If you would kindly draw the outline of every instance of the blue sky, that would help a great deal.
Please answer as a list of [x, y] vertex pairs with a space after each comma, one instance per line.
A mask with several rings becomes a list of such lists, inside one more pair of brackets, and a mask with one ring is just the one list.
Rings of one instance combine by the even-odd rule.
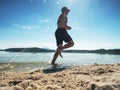
[[68, 25], [72, 26], [72, 30], [68, 31], [75, 43], [75, 46], [70, 49], [98, 49], [103, 48], [107, 49], [114, 48], [120, 48], [120, 0], [0, 0], [0, 47], [1, 49], [14, 47], [46, 47], [54, 49], [56, 48], [56, 39], [55, 41], [54, 33], [56, 29], [57, 24], [56, 26], [57, 19], [61, 12], [61, 8], [66, 5], [71, 11], [68, 16], [68, 21], [69, 19]]

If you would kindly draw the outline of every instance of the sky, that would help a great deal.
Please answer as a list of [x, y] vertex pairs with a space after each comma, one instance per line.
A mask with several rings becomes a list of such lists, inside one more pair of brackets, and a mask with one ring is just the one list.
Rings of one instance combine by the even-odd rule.
[[61, 13], [61, 8], [64, 6], [68, 7], [71, 11], [68, 15], [68, 22], [67, 24], [73, 28], [67, 32], [71, 35], [75, 44], [71, 49], [90, 49], [88, 50], [95, 49], [102, 49], [100, 48], [109, 49], [116, 49], [120, 48], [120, 0], [0, 0], [0, 49], [10, 48], [17, 47], [36, 47], [45, 48], [56, 49], [56, 40], [54, 34], [57, 28], [57, 19], [58, 17]]

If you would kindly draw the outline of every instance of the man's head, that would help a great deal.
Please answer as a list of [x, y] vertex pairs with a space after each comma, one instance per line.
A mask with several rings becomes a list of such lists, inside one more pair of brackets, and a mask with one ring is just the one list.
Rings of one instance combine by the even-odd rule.
[[62, 7], [61, 11], [63, 12], [61, 13], [66, 13], [67, 15], [69, 11], [70, 13], [70, 10], [66, 7]]

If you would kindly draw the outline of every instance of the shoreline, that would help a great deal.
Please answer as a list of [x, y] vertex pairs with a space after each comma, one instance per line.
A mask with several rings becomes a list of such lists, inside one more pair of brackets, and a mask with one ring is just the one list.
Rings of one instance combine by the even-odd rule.
[[49, 69], [51, 68], [41, 70], [39, 69], [33, 71], [19, 72], [4, 72], [6, 71], [0, 72], [0, 90], [37, 90], [99, 90], [108, 90], [106, 89], [113, 90], [120, 90], [120, 64], [93, 64], [95, 65], [77, 66], [69, 68]]

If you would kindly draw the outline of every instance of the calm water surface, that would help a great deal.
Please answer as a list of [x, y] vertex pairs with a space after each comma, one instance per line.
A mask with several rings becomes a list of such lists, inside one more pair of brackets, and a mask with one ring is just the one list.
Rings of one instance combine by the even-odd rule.
[[[15, 69], [19, 70], [24, 69], [29, 69], [42, 68], [47, 66], [48, 62], [52, 62], [51, 61], [53, 57], [54, 53], [28, 53], [14, 52], [10, 52], [0, 51], [0, 71], [5, 70], [9, 70], [9, 69], [13, 70]], [[97, 63], [100, 64], [107, 64], [120, 63], [120, 55], [116, 55], [104, 54], [98, 54], [82, 53], [61, 53], [63, 54], [63, 58], [58, 57], [57, 62], [58, 63], [64, 66], [70, 66], [85, 65]]]

